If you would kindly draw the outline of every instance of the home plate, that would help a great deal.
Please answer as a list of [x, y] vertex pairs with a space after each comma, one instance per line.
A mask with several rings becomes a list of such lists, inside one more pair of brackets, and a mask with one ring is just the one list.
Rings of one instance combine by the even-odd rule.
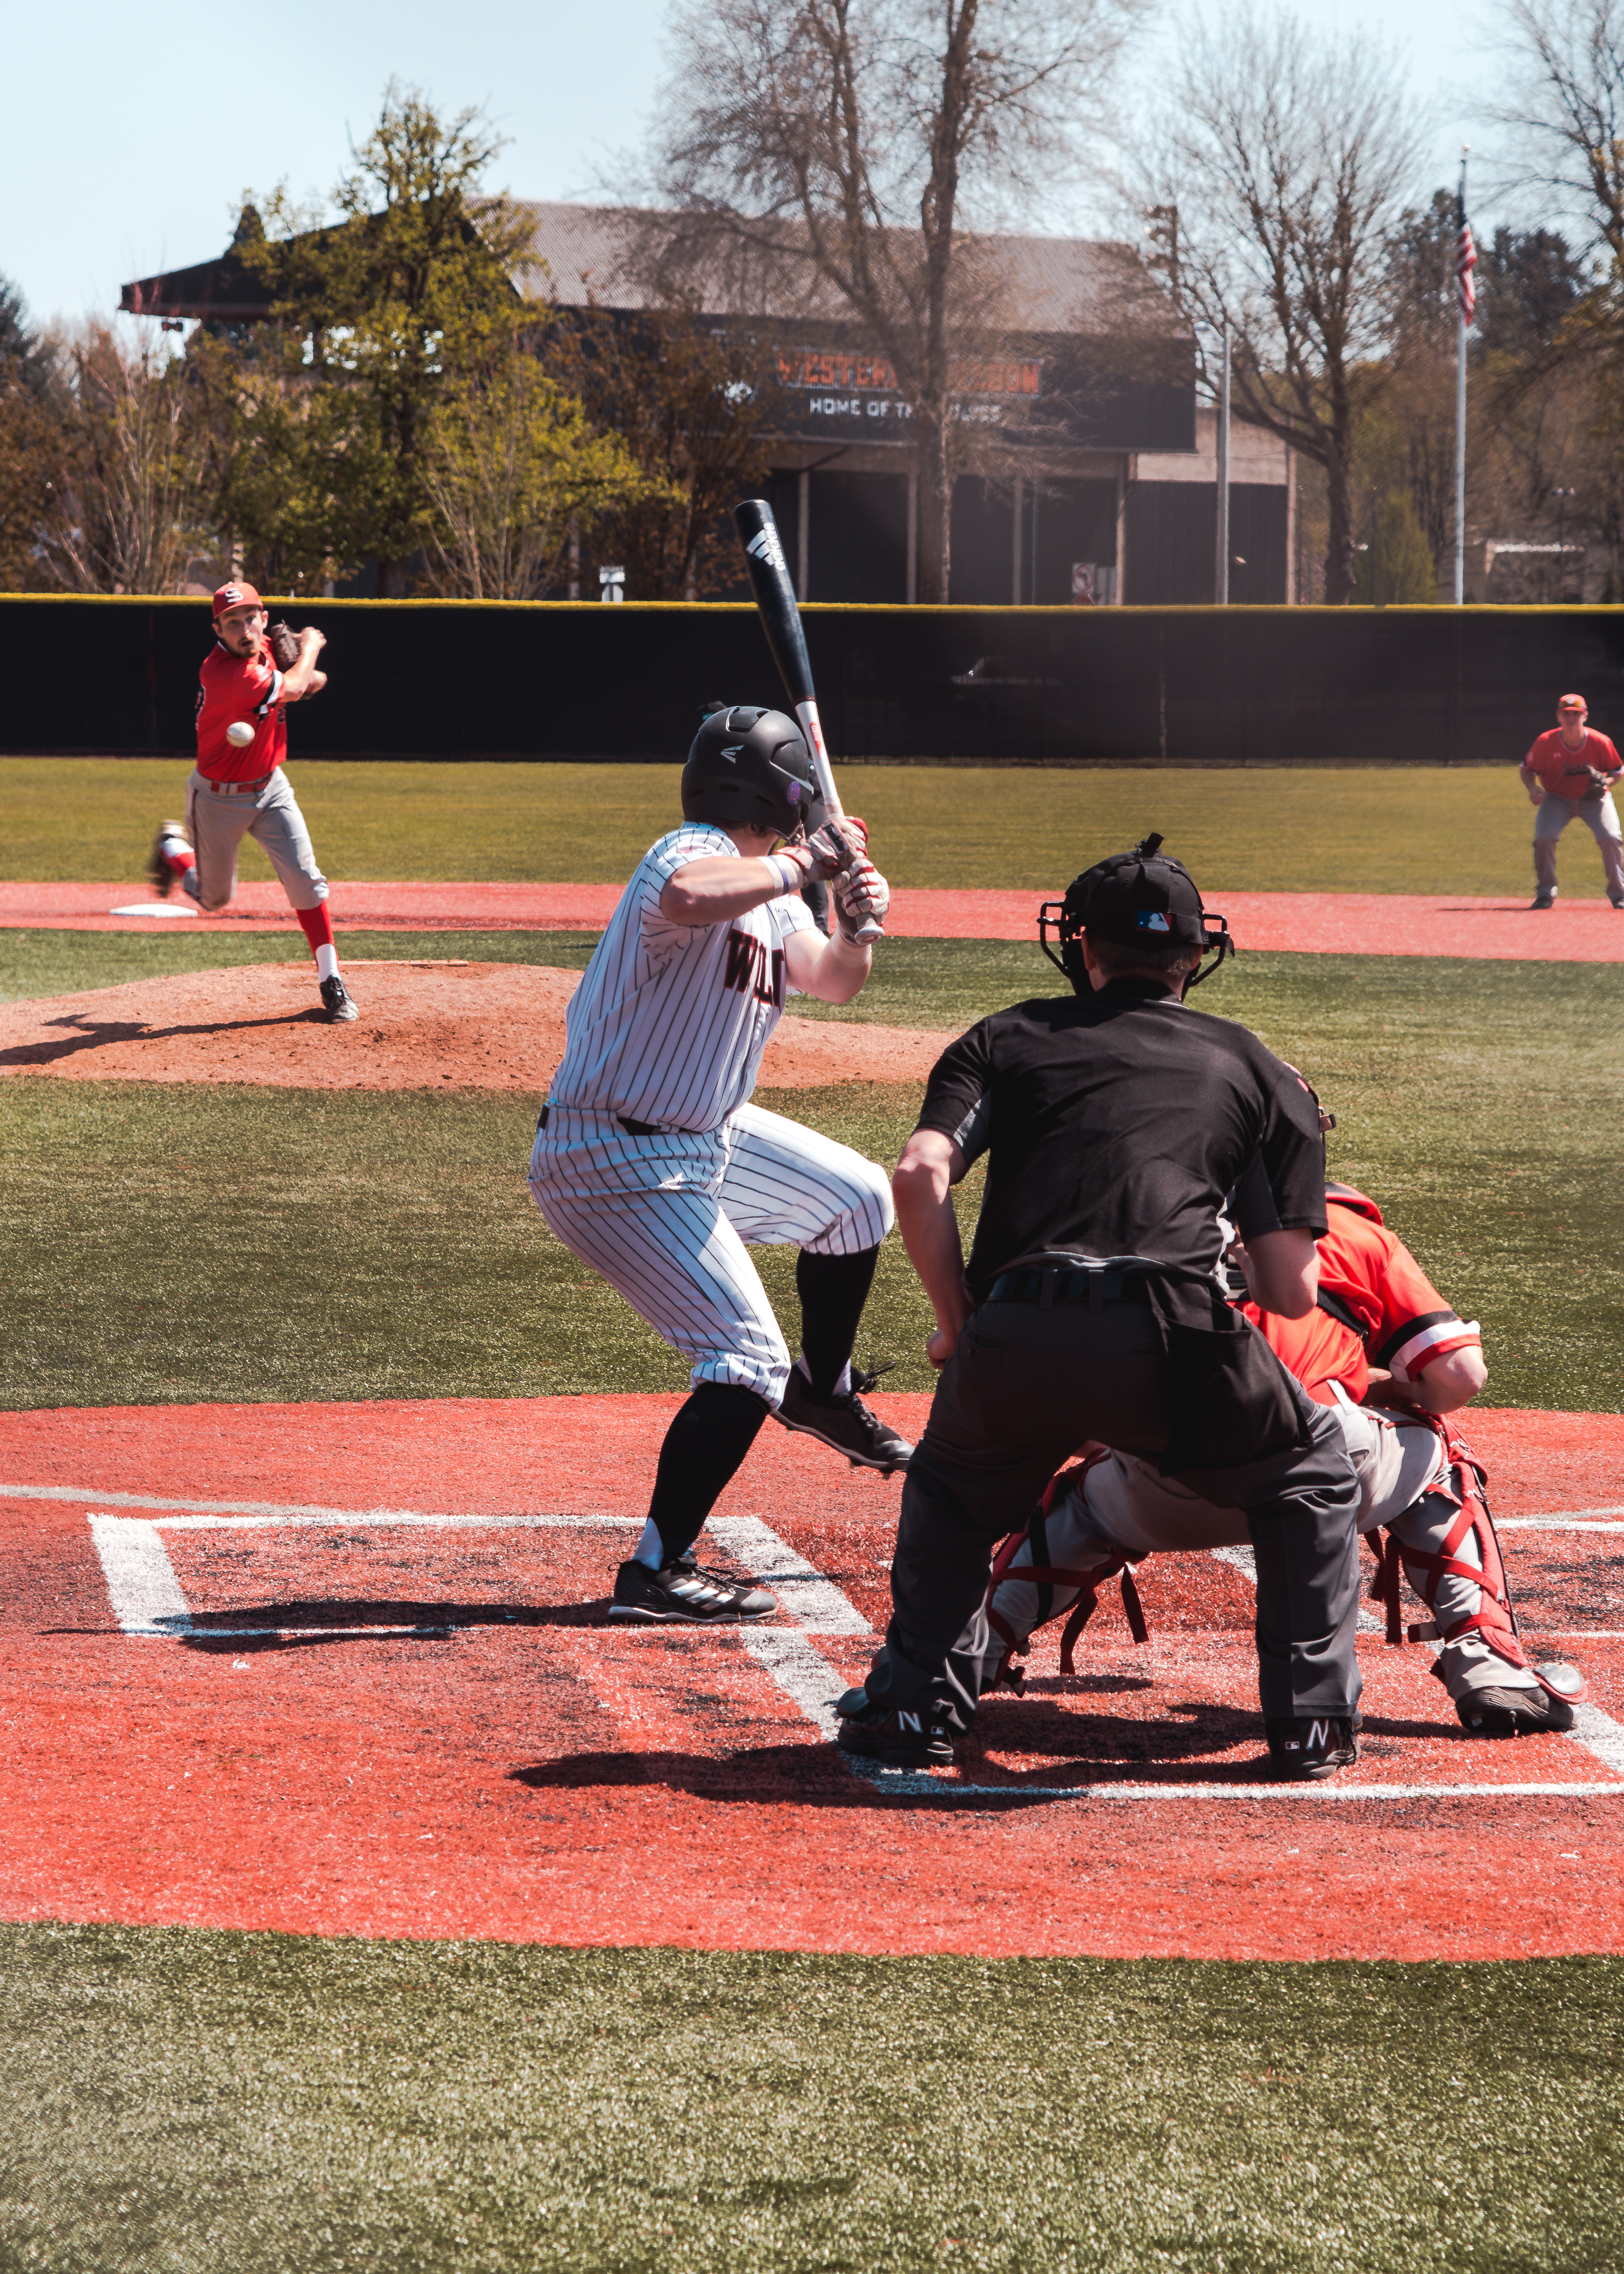
[[128, 918], [142, 917], [167, 918], [190, 916], [197, 913], [192, 906], [166, 901], [154, 901], [114, 907], [107, 912], [110, 916]]

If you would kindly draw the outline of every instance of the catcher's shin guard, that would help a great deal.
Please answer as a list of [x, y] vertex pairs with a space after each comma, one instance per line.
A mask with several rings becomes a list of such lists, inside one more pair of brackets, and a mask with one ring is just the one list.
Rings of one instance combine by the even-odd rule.
[[1033, 1631], [1071, 1608], [1061, 1638], [1061, 1671], [1073, 1673], [1075, 1643], [1097, 1606], [1100, 1585], [1120, 1573], [1124, 1611], [1136, 1643], [1146, 1643], [1149, 1634], [1126, 1554], [1093, 1530], [1082, 1489], [1087, 1471], [1104, 1453], [1100, 1451], [1056, 1473], [1025, 1528], [1006, 1539], [995, 1558], [989, 1586], [988, 1616], [997, 1659], [982, 1694], [1003, 1685], [1021, 1691], [1025, 1672], [1013, 1662], [1026, 1653]]
[[1436, 1641], [1444, 1646], [1431, 1671], [1454, 1693], [1446, 1661], [1449, 1645], [1472, 1639], [1564, 1702], [1584, 1696], [1583, 1680], [1569, 1667], [1544, 1669], [1530, 1663], [1523, 1647], [1500, 1546], [1486, 1497], [1486, 1473], [1480, 1461], [1447, 1417], [1415, 1416], [1434, 1422], [1449, 1463], [1443, 1478], [1372, 1543], [1378, 1561], [1371, 1596], [1386, 1606], [1387, 1642], [1397, 1645], [1406, 1638], [1401, 1617], [1401, 1572], [1434, 1615], [1407, 1629], [1410, 1642]]

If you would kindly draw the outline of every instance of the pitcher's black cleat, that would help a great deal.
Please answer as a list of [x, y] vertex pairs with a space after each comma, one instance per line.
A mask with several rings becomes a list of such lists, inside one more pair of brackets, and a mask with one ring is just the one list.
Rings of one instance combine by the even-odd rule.
[[609, 1611], [609, 1618], [649, 1623], [679, 1623], [710, 1625], [750, 1622], [767, 1617], [777, 1608], [776, 1599], [767, 1591], [735, 1582], [725, 1574], [701, 1567], [690, 1557], [682, 1557], [656, 1571], [634, 1557], [620, 1565]]
[[887, 1367], [867, 1373], [851, 1368], [851, 1390], [825, 1397], [816, 1395], [799, 1364], [793, 1367], [776, 1418], [788, 1429], [809, 1434], [846, 1457], [853, 1466], [869, 1466], [888, 1474], [905, 1472], [914, 1450], [913, 1444], [885, 1423], [864, 1404], [861, 1393], [870, 1390]]
[[1470, 1690], [1455, 1701], [1458, 1719], [1469, 1736], [1480, 1738], [1509, 1738], [1527, 1735], [1563, 1732], [1573, 1728], [1575, 1718], [1571, 1706], [1544, 1689], [1485, 1687]]
[[320, 983], [320, 990], [321, 1001], [329, 1022], [347, 1022], [354, 1020], [359, 1016], [357, 1007], [348, 993], [342, 977], [335, 975]]
[[1352, 1718], [1324, 1717], [1267, 1719], [1266, 1728], [1272, 1763], [1278, 1773], [1296, 1781], [1320, 1780], [1357, 1762], [1357, 1748]]
[[840, 1719], [836, 1743], [846, 1752], [896, 1767], [936, 1768], [951, 1766], [954, 1759], [950, 1726], [920, 1712], [880, 1708], [870, 1705], [866, 1691], [860, 1688], [845, 1692], [835, 1708]]

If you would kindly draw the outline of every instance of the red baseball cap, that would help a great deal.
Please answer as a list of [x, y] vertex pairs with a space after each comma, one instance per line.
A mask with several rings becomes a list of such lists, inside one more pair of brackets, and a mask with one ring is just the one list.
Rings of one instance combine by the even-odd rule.
[[1575, 693], [1566, 693], [1560, 697], [1556, 707], [1560, 711], [1574, 709], [1588, 712], [1588, 704], [1583, 697]]
[[259, 608], [264, 605], [256, 589], [249, 583], [234, 580], [217, 588], [213, 596], [213, 616], [216, 621], [228, 609], [242, 606]]

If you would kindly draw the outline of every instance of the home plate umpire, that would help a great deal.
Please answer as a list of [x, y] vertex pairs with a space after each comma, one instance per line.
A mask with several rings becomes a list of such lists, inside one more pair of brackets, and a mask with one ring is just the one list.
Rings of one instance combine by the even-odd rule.
[[[951, 1045], [936, 1064], [895, 1178], [898, 1221], [938, 1321], [929, 1352], [942, 1371], [929, 1421], [910, 1463], [891, 1575], [893, 1615], [866, 1683], [839, 1700], [840, 1744], [849, 1751], [896, 1766], [947, 1766], [954, 1737], [968, 1731], [987, 1653], [989, 1554], [995, 1543], [1023, 1525], [1056, 1467], [1090, 1438], [1154, 1462], [1208, 1499], [1244, 1511], [1258, 1567], [1256, 1638], [1261, 1701], [1272, 1758], [1282, 1774], [1324, 1777], [1356, 1759], [1358, 1487], [1340, 1426], [1296, 1383], [1262, 1336], [1236, 1311], [1219, 1278], [1224, 1195], [1260, 1159], [1270, 1215], [1243, 1224], [1260, 1302], [1287, 1317], [1313, 1308], [1318, 1284], [1316, 1240], [1325, 1231], [1324, 1153], [1315, 1099], [1293, 1071], [1244, 1028], [1187, 1008], [1184, 994], [1233, 946], [1158, 835], [1077, 878], [1058, 908], [1059, 957], [1047, 947], [1053, 903], [1040, 916], [1041, 940], [1076, 991], [1028, 1001], [986, 1019]], [[983, 1152], [989, 1157], [985, 1193], [966, 1275], [950, 1189]]]

